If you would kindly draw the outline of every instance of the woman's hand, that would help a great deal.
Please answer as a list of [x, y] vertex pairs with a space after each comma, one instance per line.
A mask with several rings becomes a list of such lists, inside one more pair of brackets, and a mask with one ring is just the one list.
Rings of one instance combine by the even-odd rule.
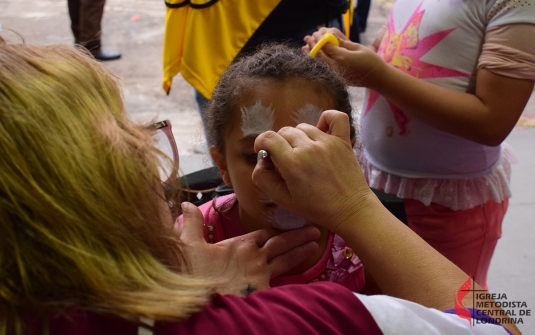
[[[180, 233], [180, 239], [184, 245], [183, 250], [189, 262], [188, 272], [197, 278], [205, 278], [216, 283], [215, 288], [217, 293], [222, 294], [245, 295], [256, 290], [268, 289], [270, 279], [285, 272], [314, 254], [318, 251], [318, 244], [314, 241], [318, 239], [320, 235], [319, 229], [312, 227], [307, 227], [278, 234], [275, 230], [260, 230], [213, 244], [206, 243], [203, 236], [203, 218], [199, 209], [191, 203], [182, 203], [184, 225]], [[177, 224], [174, 229], [179, 229]]]
[[[272, 199], [279, 205], [339, 234], [359, 257], [383, 294], [411, 301], [440, 310], [450, 309], [454, 307], [452, 296], [470, 277], [447, 259], [391, 214], [372, 193], [366, 184], [359, 166], [349, 144], [349, 124], [347, 114], [335, 111], [327, 111], [322, 114], [317, 127], [301, 124], [294, 128], [282, 128], [276, 133], [271, 131], [261, 134], [255, 141], [255, 151], [266, 150], [270, 158], [259, 158], [253, 173], [253, 181]], [[504, 311], [490, 298], [474, 297], [471, 292], [462, 299], [464, 306], [474, 308], [479, 304], [486, 304], [495, 315], [504, 315]], [[504, 325], [515, 334], [521, 334], [510, 320], [505, 320]], [[474, 289], [484, 290], [475, 282]]]
[[344, 34], [335, 28], [321, 28], [310, 36], [306, 36], [304, 40], [306, 44], [303, 49], [307, 54], [326, 33], [334, 34], [338, 39], [341, 45], [337, 46], [327, 43], [317, 55], [329, 64], [333, 64], [344, 69], [341, 73], [350, 85], [366, 87], [373, 89], [381, 86], [381, 81], [386, 78], [386, 71], [391, 70], [386, 62], [370, 48], [353, 42], [346, 38]]
[[254, 183], [279, 205], [301, 216], [311, 222], [337, 232], [338, 226], [349, 220], [354, 211], [358, 211], [360, 202], [372, 194], [363, 176], [361, 169], [350, 144], [350, 129], [348, 116], [344, 113], [330, 110], [323, 113], [317, 127], [305, 124], [301, 124], [294, 128], [289, 127], [281, 128], [277, 133], [269, 131], [258, 136], [255, 142], [255, 152], [264, 149], [270, 154], [270, 158], [259, 159], [252, 175]]

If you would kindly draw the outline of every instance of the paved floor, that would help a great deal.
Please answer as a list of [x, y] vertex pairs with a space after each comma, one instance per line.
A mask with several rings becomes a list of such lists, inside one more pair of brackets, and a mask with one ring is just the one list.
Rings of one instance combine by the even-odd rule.
[[[122, 80], [128, 112], [135, 118], [148, 119], [169, 119], [173, 122], [175, 136], [180, 146], [181, 166], [184, 174], [211, 165], [210, 159], [202, 152], [204, 140], [200, 121], [189, 85], [180, 77], [175, 78], [171, 94], [167, 97], [161, 88], [161, 56], [165, 11], [162, 0], [107, 0], [103, 25], [104, 44], [107, 48], [121, 51], [124, 55], [121, 60], [103, 63]], [[512, 187], [513, 196], [503, 227], [503, 236], [498, 245], [489, 274], [490, 291], [506, 294], [509, 301], [525, 301], [530, 309], [535, 309], [535, 229], [530, 225], [535, 223], [535, 128], [516, 127], [507, 140], [516, 151], [520, 163], [513, 166]], [[13, 29], [22, 35], [28, 43], [72, 43], [66, 0], [0, 0], [0, 24], [5, 28]], [[393, 0], [373, 0], [367, 31], [362, 37], [364, 45], [371, 42], [375, 33], [385, 21]], [[518, 327], [526, 334], [535, 334], [535, 316], [526, 316]], [[533, 94], [524, 114], [535, 118], [535, 93]], [[362, 100], [362, 90], [353, 89], [354, 106], [358, 109]], [[2, 36], [14, 40], [18, 40], [14, 34], [3, 31]]]

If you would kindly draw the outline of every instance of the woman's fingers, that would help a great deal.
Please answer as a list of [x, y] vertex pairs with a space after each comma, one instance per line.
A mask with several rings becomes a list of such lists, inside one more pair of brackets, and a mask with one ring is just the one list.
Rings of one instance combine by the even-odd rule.
[[320, 231], [315, 227], [310, 226], [284, 232], [271, 237], [265, 243], [262, 248], [263, 248], [267, 255], [267, 260], [269, 261], [283, 253], [284, 253], [311, 241], [317, 240], [320, 236]]
[[275, 230], [276, 229], [259, 229], [261, 230], [254, 231], [250, 233], [237, 237], [242, 239], [246, 238], [248, 240], [254, 241], [254, 243], [257, 247], [262, 248], [269, 240], [273, 238], [280, 233]]
[[271, 260], [268, 264], [271, 269], [271, 278], [276, 277], [288, 271], [303, 261], [312, 256], [319, 250], [319, 246], [316, 242], [312, 241], [304, 244], [298, 247], [294, 248], [287, 252], [277, 256]]
[[271, 278], [286, 272], [296, 265], [302, 262], [313, 255], [319, 248], [315, 241], [320, 237], [320, 231], [315, 227], [309, 226], [300, 229], [279, 233], [272, 229], [264, 229], [247, 234], [241, 237], [249, 248], [247, 251], [250, 257], [255, 258], [253, 255], [257, 253], [270, 267]]
[[287, 141], [282, 138], [278, 133], [271, 131], [267, 131], [256, 137], [254, 144], [254, 149], [256, 153], [263, 149], [268, 151], [270, 153], [277, 154], [277, 156], [284, 154], [288, 155], [287, 154], [292, 151], [292, 148]]
[[346, 114], [338, 111], [332, 110], [327, 110], [322, 113], [318, 122], [317, 128], [322, 131], [328, 134], [338, 137], [351, 144], [350, 131], [349, 116]]
[[268, 164], [263, 162], [261, 158], [259, 158], [257, 164], [254, 169], [252, 174], [252, 178], [253, 182], [269, 196], [272, 198], [272, 195], [276, 195], [281, 203], [283, 202], [287, 202], [290, 197], [290, 195], [287, 187], [285, 181], [280, 174], [277, 169], [267, 169], [263, 167]]
[[[293, 149], [289, 143], [280, 135], [272, 131], [268, 131], [258, 136], [255, 141], [254, 147], [254, 151], [267, 150], [269, 157], [265, 158], [259, 157], [252, 175], [253, 182], [265, 192], [269, 196], [276, 194], [279, 200], [283, 200], [287, 201], [290, 196], [284, 180], [277, 168], [278, 164], [282, 164], [286, 166], [292, 163], [286, 160]], [[278, 161], [274, 161], [273, 157], [277, 157]]]
[[199, 241], [204, 241], [203, 230], [204, 223], [204, 219], [200, 210], [196, 206], [191, 203], [187, 202], [183, 202], [181, 205], [183, 213], [183, 217], [184, 223], [182, 229], [180, 237], [182, 241], [186, 244], [190, 244]]
[[177, 235], [180, 236], [182, 231], [182, 228], [178, 220], [173, 224], [173, 231], [176, 232]]
[[278, 132], [279, 135], [285, 139], [292, 148], [303, 146], [307, 145], [307, 143], [310, 139], [309, 136], [298, 128], [288, 127], [282, 127]]

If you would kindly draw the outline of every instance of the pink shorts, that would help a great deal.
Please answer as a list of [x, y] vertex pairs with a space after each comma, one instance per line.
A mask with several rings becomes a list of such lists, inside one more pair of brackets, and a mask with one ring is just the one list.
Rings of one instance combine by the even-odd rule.
[[490, 201], [484, 204], [470, 209], [455, 211], [444, 206], [433, 203], [429, 206], [425, 206], [422, 202], [411, 199], [404, 199], [405, 206], [409, 227], [439, 252], [467, 273], [471, 275], [478, 284], [486, 288], [487, 273], [496, 244], [502, 233], [501, 228], [503, 219], [508, 206], [508, 198], [501, 203]]

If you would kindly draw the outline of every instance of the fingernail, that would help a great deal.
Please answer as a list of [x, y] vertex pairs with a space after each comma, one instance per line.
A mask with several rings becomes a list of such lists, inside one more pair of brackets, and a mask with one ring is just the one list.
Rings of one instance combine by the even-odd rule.
[[187, 210], [189, 206], [189, 202], [182, 202], [181, 205], [182, 212], [188, 211]]

